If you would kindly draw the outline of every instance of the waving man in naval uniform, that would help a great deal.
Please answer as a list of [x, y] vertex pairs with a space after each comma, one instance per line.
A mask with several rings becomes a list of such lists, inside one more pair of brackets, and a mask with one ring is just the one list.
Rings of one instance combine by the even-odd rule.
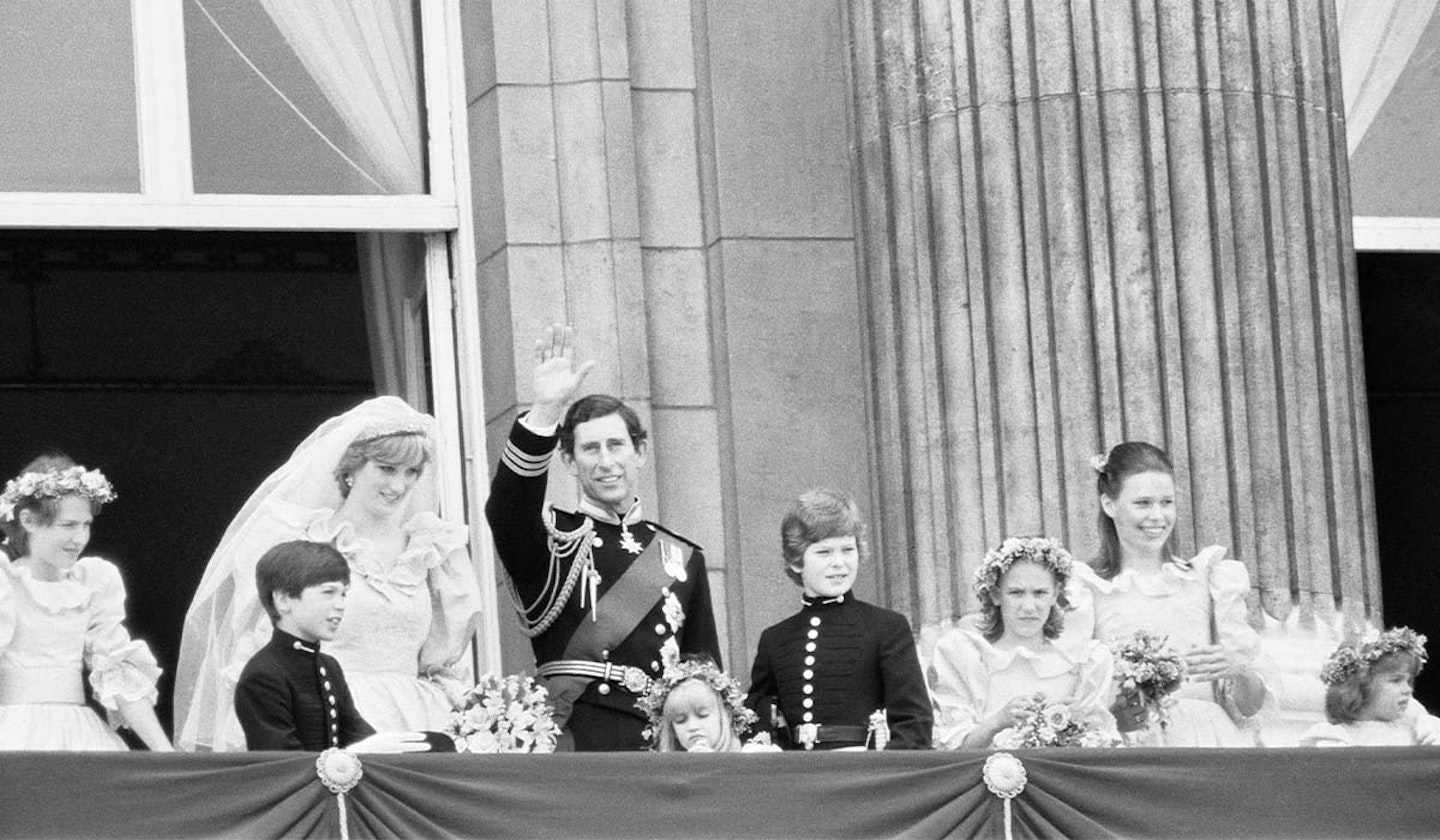
[[[571, 403], [594, 362], [573, 363], [573, 329], [556, 325], [537, 342], [533, 408], [516, 420], [495, 473], [486, 510], [499, 557], [508, 575], [523, 634], [532, 640], [538, 675], [550, 692], [558, 721], [579, 751], [644, 749], [646, 717], [634, 704], [668, 660], [686, 653], [703, 653], [721, 661], [702, 549], [644, 517], [635, 487], [647, 453], [647, 434], [634, 410], [612, 395], [589, 395]], [[574, 512], [552, 507], [546, 500], [548, 466], [558, 441], [561, 461], [578, 483], [581, 495]]]

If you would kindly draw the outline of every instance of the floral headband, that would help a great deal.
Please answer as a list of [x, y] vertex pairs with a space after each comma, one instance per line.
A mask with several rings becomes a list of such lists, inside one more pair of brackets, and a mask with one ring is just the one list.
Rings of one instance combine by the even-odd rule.
[[0, 521], [11, 521], [14, 517], [14, 510], [24, 499], [53, 498], [74, 495], [83, 496], [96, 503], [107, 503], [117, 498], [110, 483], [99, 470], [90, 470], [78, 465], [63, 469], [40, 472], [27, 472], [7, 482], [4, 492], [0, 496]]
[[1374, 665], [1377, 661], [1392, 655], [1403, 653], [1413, 656], [1422, 668], [1428, 658], [1425, 648], [1426, 638], [1407, 627], [1396, 627], [1385, 631], [1377, 639], [1359, 644], [1347, 643], [1338, 648], [1328, 659], [1321, 671], [1320, 678], [1325, 685], [1340, 685], [1354, 678]]
[[392, 420], [372, 424], [362, 429], [350, 445], [356, 445], [382, 438], [398, 435], [425, 435], [427, 430], [424, 424], [415, 420]]
[[1025, 560], [1047, 567], [1055, 574], [1059, 588], [1063, 589], [1073, 570], [1074, 562], [1068, 551], [1055, 540], [1036, 536], [1009, 537], [997, 548], [987, 552], [981, 565], [975, 572], [972, 588], [982, 605], [991, 603], [990, 594], [998, 588], [1000, 580], [1015, 562]]
[[635, 703], [647, 715], [648, 725], [641, 735], [656, 742], [663, 728], [663, 711], [666, 700], [672, 690], [681, 684], [692, 679], [702, 682], [722, 697], [731, 718], [732, 726], [737, 736], [745, 734], [759, 718], [755, 713], [744, 705], [744, 694], [737, 680], [720, 670], [713, 662], [706, 660], [683, 660], [668, 664], [660, 677], [652, 680], [648, 689]]

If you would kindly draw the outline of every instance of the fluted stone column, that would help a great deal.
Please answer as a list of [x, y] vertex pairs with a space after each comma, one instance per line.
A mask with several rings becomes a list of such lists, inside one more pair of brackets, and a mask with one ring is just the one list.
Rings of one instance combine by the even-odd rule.
[[852, 0], [845, 4], [850, 43], [858, 223], [861, 228], [879, 486], [891, 602], [924, 626], [974, 608], [967, 577], [985, 550], [1009, 534], [1042, 532], [1065, 541], [1083, 559], [1097, 550], [1095, 484], [1089, 457], [1122, 440], [1148, 439], [1172, 453], [1181, 492], [1179, 538], [1187, 548], [1224, 543], [1253, 573], [1255, 620], [1312, 621], [1317, 616], [1378, 617], [1380, 594], [1335, 21], [1330, 0], [1231, 3], [1214, 0]]

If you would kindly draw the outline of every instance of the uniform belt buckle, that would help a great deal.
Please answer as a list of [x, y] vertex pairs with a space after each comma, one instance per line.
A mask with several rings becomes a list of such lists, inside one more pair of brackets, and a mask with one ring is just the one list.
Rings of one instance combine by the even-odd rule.
[[804, 723], [799, 726], [796, 733], [798, 741], [803, 745], [806, 750], [812, 750], [814, 746], [819, 740], [819, 725], [812, 723]]

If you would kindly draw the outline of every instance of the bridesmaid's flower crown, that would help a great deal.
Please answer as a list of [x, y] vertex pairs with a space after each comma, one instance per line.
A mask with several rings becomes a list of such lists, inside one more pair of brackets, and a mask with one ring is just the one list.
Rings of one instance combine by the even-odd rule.
[[40, 472], [28, 472], [7, 482], [4, 493], [0, 495], [0, 521], [11, 521], [14, 517], [14, 509], [25, 499], [54, 498], [75, 495], [85, 497], [96, 503], [103, 504], [112, 501], [117, 497], [111, 484], [99, 470], [88, 470], [82, 466], [77, 465], [63, 469]]
[[1352, 642], [1341, 645], [1327, 660], [1320, 673], [1321, 681], [1328, 685], [1340, 685], [1365, 672], [1380, 660], [1392, 655], [1403, 653], [1412, 656], [1422, 668], [1428, 658], [1425, 648], [1426, 637], [1407, 627], [1398, 627], [1387, 630], [1374, 640], [1361, 643]]
[[1074, 565], [1073, 556], [1058, 542], [1049, 538], [1038, 536], [1008, 537], [999, 547], [988, 552], [974, 574], [973, 590], [982, 605], [991, 603], [989, 595], [998, 589], [1000, 580], [1015, 562], [1025, 560], [1047, 567], [1055, 574], [1058, 588], [1063, 590], [1072, 573]]
[[641, 734], [654, 742], [662, 731], [665, 702], [671, 691], [679, 685], [689, 680], [698, 680], [712, 689], [722, 698], [726, 710], [730, 716], [735, 735], [740, 736], [747, 732], [758, 719], [757, 714], [744, 705], [745, 696], [738, 681], [721, 670], [714, 662], [707, 659], [685, 659], [667, 663], [661, 677], [652, 680], [648, 689], [636, 702], [636, 706], [647, 715], [648, 726]]

